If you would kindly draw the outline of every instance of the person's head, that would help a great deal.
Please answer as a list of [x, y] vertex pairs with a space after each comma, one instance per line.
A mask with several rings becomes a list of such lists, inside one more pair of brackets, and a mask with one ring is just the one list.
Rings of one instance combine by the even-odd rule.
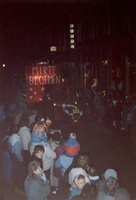
[[18, 134], [20, 129], [20, 126], [18, 125], [13, 126], [13, 130], [12, 128], [13, 133]]
[[84, 186], [86, 182], [85, 181], [85, 175], [84, 177], [81, 173], [78, 177], [78, 181], [77, 184], [79, 189], [83, 189]]
[[59, 131], [55, 131], [52, 136], [52, 138], [51, 136], [52, 140], [57, 141], [55, 142], [59, 142], [61, 138], [60, 132]]
[[34, 149], [34, 153], [36, 157], [41, 159], [43, 157], [44, 151], [44, 147], [41, 145], [36, 145]]
[[78, 158], [77, 162], [77, 166], [78, 168], [82, 168], [82, 169], [86, 170], [90, 164], [90, 159], [88, 155], [80, 155]]
[[81, 199], [86, 200], [96, 200], [97, 193], [97, 189], [96, 185], [92, 184], [91, 185], [88, 183], [87, 182], [84, 186], [80, 195], [81, 197]]
[[97, 170], [96, 166], [91, 166], [88, 171], [88, 174], [91, 176], [97, 176]]
[[115, 190], [119, 188], [118, 178], [117, 177], [117, 173], [116, 171], [112, 169], [108, 169], [108, 171], [107, 169], [104, 175], [105, 177], [105, 181], [104, 190], [105, 194], [110, 196], [114, 196], [115, 192]]
[[24, 113], [23, 113], [19, 122], [20, 127], [23, 127], [28, 125], [29, 121], [29, 120], [28, 116]]
[[69, 139], [70, 138], [76, 139], [76, 133], [70, 133], [69, 135]]
[[44, 126], [44, 122], [43, 121], [39, 121], [38, 123], [37, 121], [37, 125], [40, 129], [41, 128]]
[[41, 168], [40, 167], [40, 163], [37, 161], [33, 161], [29, 163], [28, 168], [28, 175], [30, 179], [36, 179], [36, 174], [42, 174], [43, 173]]

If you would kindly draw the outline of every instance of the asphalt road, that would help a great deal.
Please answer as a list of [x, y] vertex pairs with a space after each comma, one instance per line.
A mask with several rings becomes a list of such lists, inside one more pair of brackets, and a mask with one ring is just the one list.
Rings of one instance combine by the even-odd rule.
[[[89, 155], [91, 159], [91, 163], [96, 165], [98, 169], [98, 174], [101, 176], [104, 171], [109, 168], [114, 168], [117, 172], [119, 181], [121, 186], [126, 188], [130, 194], [132, 199], [135, 199], [136, 195], [136, 190], [135, 192], [136, 184], [136, 139], [135, 141], [136, 136], [134, 132], [129, 137], [126, 132], [118, 130], [116, 127], [110, 127], [106, 124], [102, 126], [102, 125], [98, 124], [95, 120], [87, 119], [86, 123], [87, 125], [85, 129], [82, 128], [82, 126], [74, 127], [62, 127], [62, 133], [66, 136], [68, 136], [69, 132], [73, 131], [77, 133], [77, 138], [81, 145], [81, 152]], [[1, 173], [0, 180], [0, 188], [1, 200], [26, 200], [25, 196], [21, 194], [15, 193], [13, 186], [8, 187], [4, 184], [3, 180], [2, 171], [2, 161], [0, 156], [1, 164], [0, 169]], [[52, 194], [48, 196], [48, 200], [56, 200], [58, 196]]]

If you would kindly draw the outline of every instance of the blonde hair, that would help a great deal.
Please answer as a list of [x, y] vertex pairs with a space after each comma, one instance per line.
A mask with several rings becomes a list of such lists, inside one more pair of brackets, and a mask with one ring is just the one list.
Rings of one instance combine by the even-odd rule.
[[76, 139], [76, 133], [70, 133], [69, 135], [69, 139], [70, 138]]

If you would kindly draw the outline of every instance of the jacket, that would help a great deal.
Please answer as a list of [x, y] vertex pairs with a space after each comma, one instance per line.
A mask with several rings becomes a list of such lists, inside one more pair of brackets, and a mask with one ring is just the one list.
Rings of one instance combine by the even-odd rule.
[[30, 143], [35, 143], [39, 144], [43, 141], [44, 142], [48, 142], [47, 137], [45, 132], [41, 130], [41, 132], [39, 128], [38, 130], [36, 129], [34, 130], [33, 131], [31, 135], [31, 138]]
[[20, 136], [14, 133], [12, 133], [14, 134], [10, 136], [9, 141], [9, 151], [11, 156], [11, 160], [17, 162], [15, 161], [23, 162], [22, 150], [23, 150], [22, 144], [20, 138]]
[[26, 194], [28, 200], [47, 200], [47, 196], [49, 195], [50, 191], [49, 181], [48, 180], [44, 181], [42, 180], [40, 176], [36, 175], [36, 179], [33, 179], [35, 180], [29, 178], [28, 176], [26, 179], [24, 185], [24, 187]]
[[31, 135], [29, 130], [31, 130], [25, 126], [23, 127], [21, 127], [19, 131], [20, 139], [22, 143], [23, 147], [24, 150], [28, 150], [29, 148], [28, 147], [29, 141], [30, 143]]
[[64, 176], [64, 174], [67, 168], [72, 164], [74, 157], [75, 156], [68, 156], [64, 154], [63, 154], [56, 160], [55, 165], [56, 168], [60, 168], [61, 166], [61, 171], [63, 178]]
[[65, 144], [64, 147], [65, 153], [70, 156], [74, 156], [77, 155], [80, 149], [80, 145], [78, 141], [76, 139], [70, 138], [69, 138]]
[[44, 153], [42, 158], [43, 162], [43, 170], [45, 171], [49, 169], [50, 169], [52, 161], [52, 160], [56, 158], [56, 153], [51, 150], [48, 146], [44, 146]]
[[77, 195], [80, 195], [82, 191], [82, 190], [78, 188], [72, 187], [72, 189], [68, 200], [69, 200], [73, 199], [71, 198]]
[[55, 163], [56, 161], [59, 157], [61, 155], [64, 153], [64, 149], [62, 145], [60, 145], [60, 146], [56, 148], [54, 152], [56, 153], [56, 158], [54, 160], [54, 166], [53, 175], [58, 178], [62, 179], [63, 177], [61, 171], [61, 167], [57, 168], [55, 168]]

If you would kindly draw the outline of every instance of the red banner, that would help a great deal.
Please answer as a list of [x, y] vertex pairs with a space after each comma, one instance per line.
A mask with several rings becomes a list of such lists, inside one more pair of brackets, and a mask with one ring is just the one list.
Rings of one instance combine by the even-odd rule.
[[60, 69], [59, 65], [47, 65], [42, 64], [38, 65], [31, 65], [27, 66], [27, 103], [32, 103], [42, 101], [42, 97], [44, 92], [45, 92], [45, 85], [48, 84], [59, 84], [60, 82]]

